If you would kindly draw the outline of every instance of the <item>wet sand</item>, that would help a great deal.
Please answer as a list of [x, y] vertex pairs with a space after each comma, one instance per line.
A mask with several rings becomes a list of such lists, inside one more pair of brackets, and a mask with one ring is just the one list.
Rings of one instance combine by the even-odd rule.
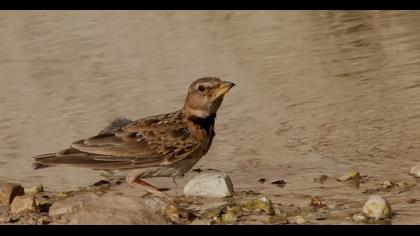
[[[31, 169], [33, 155], [57, 151], [68, 146], [73, 141], [94, 135], [116, 117], [125, 116], [134, 119], [175, 110], [181, 107], [188, 86], [194, 79], [205, 76], [217, 76], [238, 84], [227, 96], [218, 114], [216, 125], [217, 135], [209, 152], [194, 168], [215, 169], [228, 173], [238, 191], [253, 190], [270, 197], [274, 203], [295, 203], [313, 196], [346, 204], [350, 207], [318, 223], [327, 224], [345, 222], [345, 217], [359, 211], [369, 195], [365, 190], [377, 188], [383, 180], [403, 181], [414, 186], [408, 191], [400, 193], [394, 191], [378, 193], [387, 198], [396, 214], [392, 219], [392, 224], [419, 224], [420, 203], [408, 204], [407, 200], [419, 196], [418, 180], [408, 175], [409, 168], [419, 162], [420, 144], [420, 79], [420, 37], [418, 33], [419, 11], [163, 11], [93, 11], [89, 12], [67, 11], [2, 11], [0, 17], [0, 180], [22, 183], [27, 186], [42, 183], [48, 190], [59, 191], [69, 190], [94, 183], [101, 179], [100, 172], [73, 168], [54, 168], [37, 171]], [[335, 180], [354, 168], [370, 179], [356, 188]], [[188, 179], [188, 175], [175, 187], [170, 179], [158, 179], [150, 181], [173, 188], [172, 193], [181, 194], [182, 186]], [[269, 183], [276, 180], [283, 180], [287, 183], [282, 189]], [[330, 177], [322, 184], [312, 180], [324, 174]], [[267, 178], [267, 183], [258, 183], [259, 178]]]

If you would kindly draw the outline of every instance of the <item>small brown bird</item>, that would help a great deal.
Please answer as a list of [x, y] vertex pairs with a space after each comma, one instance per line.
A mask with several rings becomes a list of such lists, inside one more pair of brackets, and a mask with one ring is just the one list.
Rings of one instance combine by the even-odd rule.
[[236, 84], [214, 77], [205, 77], [195, 81], [190, 85], [183, 108], [174, 112], [149, 117], [133, 121], [126, 119], [118, 119], [95, 136], [74, 142], [70, 147], [60, 152], [34, 156], [34, 170], [57, 165], [69, 165], [109, 171], [120, 170], [129, 170], [126, 179], [127, 183], [140, 188], [150, 193], [165, 197], [168, 197], [157, 188], [141, 180], [140, 178], [160, 177], [175, 177], [182, 176], [196, 164], [208, 151], [215, 135], [214, 126], [217, 111], [221, 104], [225, 94]]

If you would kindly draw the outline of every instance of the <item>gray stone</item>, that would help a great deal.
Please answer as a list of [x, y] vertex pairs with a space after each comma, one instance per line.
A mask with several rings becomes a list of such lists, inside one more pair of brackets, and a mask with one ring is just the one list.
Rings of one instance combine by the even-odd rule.
[[92, 193], [87, 193], [85, 194], [84, 194], [65, 199], [61, 201], [54, 202], [50, 208], [48, 213], [52, 216], [55, 216], [65, 214], [74, 213], [76, 212], [83, 207], [85, 202], [91, 200], [97, 199], [98, 197], [96, 194]]
[[367, 215], [368, 217], [376, 219], [376, 220], [381, 219], [387, 218], [391, 216], [391, 209], [390, 205], [386, 199], [380, 196], [375, 195], [371, 195], [363, 207], [363, 213]]
[[196, 176], [189, 181], [186, 185], [184, 189], [184, 194], [188, 196], [196, 196], [217, 198], [221, 198], [228, 197], [232, 196], [234, 191], [232, 182], [227, 174], [213, 173], [203, 173]]
[[20, 196], [24, 195], [24, 189], [21, 185], [12, 183], [2, 183], [0, 187], [0, 205], [3, 204], [11, 204], [13, 200], [16, 196]]
[[145, 203], [150, 211], [151, 211], [158, 214], [163, 214], [165, 210], [168, 206], [168, 202], [165, 202], [162, 198], [156, 197], [150, 197], [145, 199]]
[[36, 212], [38, 209], [34, 196], [16, 196], [13, 201], [10, 207], [10, 211], [13, 213], [28, 212]]
[[420, 177], [420, 163], [418, 164], [417, 164], [411, 168], [409, 173], [412, 175], [417, 176], [415, 177]]
[[100, 225], [139, 224], [168, 224], [168, 222], [162, 215], [156, 214], [148, 209], [148, 207], [143, 200], [129, 198], [122, 196], [108, 194], [99, 198], [85, 202], [84, 206], [75, 214], [69, 218], [69, 224], [78, 224], [84, 225], [89, 224]]

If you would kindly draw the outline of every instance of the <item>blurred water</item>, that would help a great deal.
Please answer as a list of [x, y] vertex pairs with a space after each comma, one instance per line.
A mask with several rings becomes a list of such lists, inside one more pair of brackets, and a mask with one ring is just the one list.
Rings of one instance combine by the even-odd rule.
[[[0, 180], [22, 182], [26, 185], [42, 182], [49, 190], [71, 189], [100, 180], [99, 172], [73, 168], [54, 168], [37, 171], [31, 169], [32, 155], [52, 152], [65, 148], [73, 141], [94, 135], [114, 118], [124, 116], [134, 119], [175, 110], [181, 107], [189, 84], [198, 77], [217, 76], [234, 82], [238, 85], [227, 95], [219, 113], [216, 125], [216, 137], [209, 153], [198, 163], [196, 167], [218, 169], [229, 173], [237, 190], [256, 190], [284, 201], [308, 194], [349, 202], [358, 210], [367, 196], [361, 192], [387, 179], [401, 180], [418, 184], [407, 174], [410, 166], [419, 161], [420, 134], [420, 12], [412, 11], [108, 11], [1, 11], [0, 19]], [[418, 205], [406, 205], [405, 200], [420, 195], [418, 188], [406, 193], [385, 195], [399, 212], [393, 223], [420, 223], [416, 213], [420, 210]], [[370, 177], [366, 187], [356, 190], [333, 180], [353, 168]], [[257, 180], [263, 177], [272, 180], [284, 179], [288, 184], [282, 189], [269, 184], [259, 184]], [[323, 173], [332, 178], [322, 185], [311, 180]]]

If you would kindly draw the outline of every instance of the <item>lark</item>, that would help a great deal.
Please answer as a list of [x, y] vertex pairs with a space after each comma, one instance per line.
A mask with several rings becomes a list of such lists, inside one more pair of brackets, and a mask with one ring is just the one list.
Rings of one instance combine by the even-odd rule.
[[95, 136], [73, 142], [70, 147], [58, 152], [34, 156], [34, 169], [40, 169], [53, 166], [68, 165], [98, 170], [115, 171], [127, 170], [126, 182], [130, 185], [140, 188], [146, 192], [167, 198], [170, 198], [158, 188], [141, 179], [156, 177], [181, 177], [197, 163], [208, 151], [215, 135], [214, 127], [217, 112], [222, 103], [225, 95], [235, 84], [215, 77], [204, 77], [193, 82], [190, 86], [182, 108], [174, 112], [147, 117], [133, 121], [126, 119], [117, 119]]

